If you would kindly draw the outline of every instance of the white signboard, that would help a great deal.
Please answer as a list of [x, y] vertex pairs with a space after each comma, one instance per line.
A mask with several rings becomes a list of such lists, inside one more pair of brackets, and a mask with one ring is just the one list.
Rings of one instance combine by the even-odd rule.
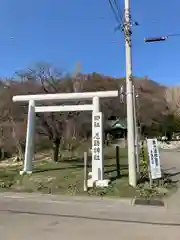
[[93, 118], [92, 121], [92, 177], [94, 181], [99, 180], [103, 180], [103, 117], [101, 112], [97, 113], [94, 113], [92, 117]]
[[151, 174], [152, 179], [156, 179], [161, 178], [162, 175], [161, 174], [160, 160], [160, 156], [158, 147], [158, 143], [156, 138], [152, 139], [147, 139], [147, 143], [149, 159]]

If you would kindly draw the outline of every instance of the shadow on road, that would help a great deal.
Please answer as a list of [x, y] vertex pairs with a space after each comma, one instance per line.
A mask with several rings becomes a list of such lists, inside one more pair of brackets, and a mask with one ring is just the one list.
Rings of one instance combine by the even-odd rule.
[[[180, 171], [176, 171], [178, 170], [174, 167], [167, 169], [163, 169], [163, 173], [165, 177], [166, 178], [170, 178], [172, 181], [173, 182], [177, 183], [180, 182]], [[175, 177], [178, 176], [178, 179], [174, 179], [174, 177]]]

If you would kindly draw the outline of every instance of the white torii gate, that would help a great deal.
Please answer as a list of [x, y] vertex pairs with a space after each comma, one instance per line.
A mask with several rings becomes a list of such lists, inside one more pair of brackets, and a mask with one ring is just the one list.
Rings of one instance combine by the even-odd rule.
[[[70, 93], [43, 94], [29, 95], [24, 95], [14, 96], [13, 99], [14, 102], [29, 102], [27, 128], [26, 138], [25, 157], [23, 169], [20, 174], [28, 173], [32, 173], [32, 161], [34, 157], [34, 144], [35, 122], [35, 116], [36, 112], [58, 112], [81, 111], [92, 111], [93, 116], [100, 114], [100, 106], [99, 99], [102, 98], [118, 97], [118, 90], [116, 91], [108, 91], [92, 92]], [[99, 181], [99, 185], [104, 186], [108, 185], [107, 180], [104, 180], [104, 176], [103, 171], [104, 167], [103, 160], [104, 162], [103, 155], [103, 150], [102, 150], [100, 159], [95, 159], [92, 153], [92, 178], [91, 185], [94, 183]], [[76, 105], [72, 105], [50, 106], [36, 106], [35, 103], [39, 101], [54, 101], [56, 100], [66, 101], [79, 100], [92, 100], [92, 104]], [[103, 147], [103, 130], [101, 125], [100, 132], [100, 143]], [[92, 152], [94, 149], [94, 142], [92, 138]], [[92, 133], [95, 128], [92, 124]]]

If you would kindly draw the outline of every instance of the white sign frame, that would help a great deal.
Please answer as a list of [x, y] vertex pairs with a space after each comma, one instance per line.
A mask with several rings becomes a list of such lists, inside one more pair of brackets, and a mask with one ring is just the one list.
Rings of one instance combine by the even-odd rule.
[[156, 179], [160, 179], [162, 176], [161, 168], [160, 163], [160, 156], [158, 146], [158, 142], [156, 138], [152, 138], [154, 139], [147, 139], [147, 144], [149, 160], [149, 164], [151, 173], [151, 177], [153, 180]]

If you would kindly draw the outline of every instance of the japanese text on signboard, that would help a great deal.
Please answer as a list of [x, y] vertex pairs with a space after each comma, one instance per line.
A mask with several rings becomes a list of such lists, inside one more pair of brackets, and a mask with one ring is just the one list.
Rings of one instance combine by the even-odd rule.
[[154, 139], [152, 142], [153, 153], [154, 155], [155, 166], [157, 167], [158, 165], [158, 161], [159, 155], [157, 149], [156, 141]]
[[101, 160], [101, 153], [102, 149], [100, 148], [102, 148], [101, 144], [102, 138], [102, 119], [101, 114], [97, 114], [93, 116], [93, 140], [92, 138], [93, 142], [93, 159], [96, 160]]
[[155, 138], [153, 139], [147, 139], [147, 144], [149, 157], [149, 161], [151, 173], [152, 179], [154, 179], [161, 178], [161, 174], [160, 157], [158, 147], [157, 139]]

